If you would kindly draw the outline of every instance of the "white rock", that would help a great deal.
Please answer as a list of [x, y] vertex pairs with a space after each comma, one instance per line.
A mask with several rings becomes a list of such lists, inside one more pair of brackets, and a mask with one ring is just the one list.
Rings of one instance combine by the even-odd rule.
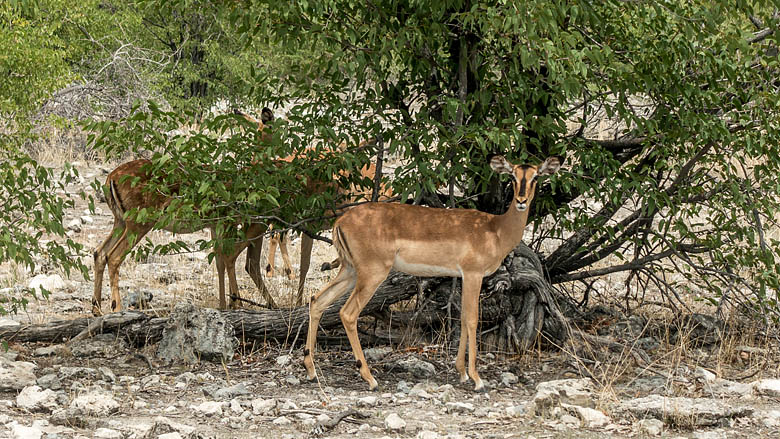
[[292, 376], [288, 376], [285, 380], [287, 383], [293, 386], [296, 386], [300, 384], [300, 379], [296, 377], [291, 375]]
[[65, 226], [66, 230], [75, 232], [76, 233], [80, 233], [82, 230], [81, 225], [81, 221], [77, 219], [73, 219], [69, 221], [68, 221]]
[[284, 416], [282, 416], [273, 420], [272, 423], [276, 425], [288, 425], [292, 423], [292, 421], [288, 418]]
[[660, 395], [650, 395], [646, 397], [623, 401], [613, 410], [613, 414], [629, 413], [635, 416], [643, 418], [690, 420], [691, 424], [689, 427], [699, 427], [719, 424], [725, 419], [738, 418], [752, 415], [755, 410], [751, 407], [710, 398], [665, 397]]
[[331, 417], [326, 414], [323, 413], [316, 416], [316, 418], [317, 422], [321, 423], [325, 423], [331, 421]]
[[36, 377], [33, 372], [37, 367], [34, 363], [19, 361], [12, 361], [0, 355], [0, 392], [19, 391], [28, 386], [36, 385]]
[[579, 419], [576, 417], [571, 415], [565, 414], [560, 417], [560, 422], [565, 425], [567, 426], [574, 427], [580, 427], [581, 423]]
[[392, 348], [388, 347], [377, 347], [364, 350], [364, 355], [367, 361], [371, 363], [380, 361], [392, 352]]
[[446, 403], [447, 413], [469, 413], [474, 412], [475, 408], [473, 404], [469, 403], [459, 402], [450, 402]]
[[780, 397], [780, 379], [764, 379], [756, 381], [752, 384], [755, 390], [759, 395], [763, 396], [776, 397]]
[[50, 412], [58, 407], [57, 400], [57, 396], [55, 392], [49, 389], [42, 390], [38, 385], [25, 387], [16, 398], [16, 405], [18, 407], [31, 412], [41, 411], [46, 412]]
[[510, 372], [503, 372], [501, 375], [501, 381], [504, 385], [508, 387], [513, 385], [519, 382], [519, 378], [514, 374]]
[[105, 416], [118, 410], [120, 405], [111, 395], [101, 391], [94, 391], [80, 395], [71, 401], [70, 407], [82, 411], [84, 414], [92, 416]]
[[82, 224], [90, 224], [94, 223], [94, 219], [90, 216], [88, 215], [84, 215], [80, 217], [80, 220]]
[[645, 434], [649, 436], [659, 436], [662, 434], [664, 427], [663, 421], [656, 419], [643, 419], [638, 422], [639, 427], [639, 431], [641, 434]]
[[38, 289], [41, 287], [49, 291], [55, 291], [64, 288], [66, 285], [64, 281], [60, 275], [56, 274], [49, 275], [41, 274], [32, 278], [28, 284], [28, 288], [33, 289]]
[[365, 396], [367, 397], [360, 398], [358, 401], [358, 405], [369, 407], [373, 407], [373, 406], [377, 405], [378, 399], [376, 396]]
[[252, 410], [255, 415], [268, 415], [276, 408], [277, 404], [276, 399], [266, 399], [258, 398], [251, 401]]
[[291, 360], [290, 356], [288, 355], [282, 355], [278, 357], [277, 357], [276, 361], [277, 365], [281, 366], [285, 366], [289, 364]]
[[586, 407], [564, 404], [561, 406], [570, 413], [580, 419], [583, 425], [588, 428], [597, 428], [606, 426], [611, 422], [610, 418], [602, 412], [598, 410]]
[[13, 439], [39, 439], [43, 436], [43, 431], [35, 427], [29, 427], [17, 424], [14, 421], [10, 427], [12, 436]]
[[180, 433], [176, 432], [172, 432], [170, 433], [162, 434], [158, 436], [157, 435], [157, 439], [183, 439], [183, 438]]
[[244, 410], [242, 406], [240, 401], [237, 399], [232, 399], [230, 403], [230, 409], [233, 413], [240, 414], [244, 412]]
[[726, 439], [727, 435], [724, 431], [720, 430], [716, 430], [714, 431], [697, 431], [693, 433], [693, 439]]
[[194, 405], [190, 407], [197, 412], [203, 415], [210, 416], [221, 416], [223, 413], [223, 407], [226, 403], [218, 401], [206, 401], [196, 406]]
[[512, 406], [506, 407], [505, 412], [507, 416], [514, 417], [524, 416], [526, 414], [527, 410], [527, 406], [525, 405], [518, 405], [516, 406]]
[[418, 377], [429, 377], [435, 375], [436, 371], [434, 365], [416, 357], [410, 357], [395, 363], [402, 369]]
[[535, 411], [537, 415], [544, 415], [562, 403], [584, 407], [592, 407], [595, 405], [592, 397], [593, 387], [593, 381], [587, 378], [585, 379], [566, 379], [539, 383], [536, 388], [537, 391], [534, 400]]
[[93, 437], [97, 438], [108, 439], [121, 439], [124, 435], [119, 431], [107, 428], [99, 428], [93, 433]]
[[438, 439], [440, 435], [436, 432], [428, 430], [422, 430], [417, 434], [416, 438], [419, 439]]
[[406, 428], [406, 421], [401, 418], [398, 414], [394, 413], [390, 413], [385, 419], [385, 427], [390, 430], [401, 430]]

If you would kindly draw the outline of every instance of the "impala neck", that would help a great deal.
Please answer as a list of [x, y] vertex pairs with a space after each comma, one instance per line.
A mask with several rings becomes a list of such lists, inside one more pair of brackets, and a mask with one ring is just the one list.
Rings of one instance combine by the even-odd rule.
[[501, 215], [496, 215], [496, 221], [498, 233], [500, 240], [500, 245], [502, 249], [502, 255], [506, 255], [516, 247], [522, 240], [525, 228], [527, 224], [530, 207], [530, 202], [528, 208], [521, 212], [516, 209], [514, 198], [507, 212]]

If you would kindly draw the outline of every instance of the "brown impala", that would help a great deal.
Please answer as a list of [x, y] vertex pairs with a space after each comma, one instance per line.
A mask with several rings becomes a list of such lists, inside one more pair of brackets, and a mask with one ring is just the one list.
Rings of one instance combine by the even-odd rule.
[[[94, 266], [95, 274], [92, 310], [95, 315], [101, 314], [102, 279], [105, 268], [108, 264], [111, 292], [111, 311], [116, 312], [121, 310], [121, 297], [119, 291], [119, 269], [129, 251], [156, 225], [152, 222], [140, 223], [126, 217], [126, 213], [134, 209], [164, 209], [173, 200], [169, 197], [144, 189], [152, 177], [148, 172], [151, 161], [144, 159], [138, 159], [120, 165], [109, 174], [106, 181], [108, 189], [106, 201], [114, 216], [113, 230], [101, 245], [94, 251]], [[224, 281], [224, 274], [227, 269], [231, 295], [239, 295], [235, 271], [235, 260], [217, 250], [216, 261], [218, 271], [220, 308], [226, 308]], [[182, 224], [174, 223], [164, 228], [174, 233], [192, 233], [207, 228], [212, 228], [213, 224]], [[258, 126], [264, 140], [269, 140], [270, 134], [265, 130], [266, 124], [273, 120], [273, 114], [270, 109], [264, 107]], [[269, 303], [273, 303], [266, 289], [261, 287]], [[254, 281], [262, 283], [257, 272], [258, 278]], [[141, 180], [134, 184], [135, 177]], [[131, 244], [130, 236], [134, 237]], [[243, 249], [243, 245], [237, 247]]]
[[[362, 378], [367, 381], [372, 391], [378, 386], [366, 362], [358, 337], [357, 320], [361, 311], [392, 269], [417, 276], [449, 276], [462, 278], [461, 333], [456, 363], [461, 382], [467, 381], [469, 376], [474, 380], [477, 392], [485, 387], [476, 369], [477, 342], [476, 333], [479, 314], [479, 295], [483, 277], [496, 271], [507, 254], [521, 242], [528, 218], [530, 204], [534, 196], [538, 177], [555, 173], [563, 160], [558, 157], [549, 157], [540, 166], [511, 164], [503, 156], [494, 156], [489, 163], [495, 172], [513, 175], [514, 197], [509, 209], [504, 215], [493, 215], [475, 210], [457, 209], [442, 209], [400, 204], [370, 203], [352, 208], [336, 221], [333, 230], [333, 243], [338, 252], [341, 263], [340, 271], [334, 279], [312, 298], [310, 305], [310, 317], [304, 359], [309, 379], [315, 379], [314, 355], [317, 331], [322, 314], [334, 300], [354, 289], [339, 313], [352, 348]], [[469, 348], [468, 376], [464, 365], [467, 343]]]

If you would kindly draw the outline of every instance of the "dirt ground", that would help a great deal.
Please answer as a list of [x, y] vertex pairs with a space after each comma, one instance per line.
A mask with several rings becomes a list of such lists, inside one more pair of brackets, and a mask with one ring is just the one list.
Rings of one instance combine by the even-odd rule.
[[[194, 366], [165, 365], [155, 359], [153, 345], [138, 349], [114, 338], [105, 336], [70, 346], [9, 343], [8, 358], [34, 363], [39, 386], [61, 394], [52, 408], [33, 411], [19, 407], [16, 392], [0, 393], [0, 438], [23, 437], [18, 426], [36, 426], [46, 438], [102, 437], [136, 438], [147, 437], [283, 438], [316, 437], [519, 438], [644, 437], [650, 434], [632, 417], [613, 415], [611, 410], [622, 400], [658, 393], [697, 397], [703, 394], [690, 377], [698, 365], [731, 378], [756, 367], [756, 362], [725, 364], [717, 348], [686, 352], [658, 350], [652, 367], [639, 367], [628, 358], [613, 369], [593, 366], [595, 389], [591, 398], [593, 407], [610, 416], [608, 424], [592, 428], [574, 418], [535, 416], [533, 400], [538, 382], [583, 377], [569, 356], [559, 351], [536, 351], [520, 357], [507, 357], [481, 351], [477, 367], [491, 390], [475, 394], [472, 383], [460, 384], [454, 366], [454, 355], [441, 344], [404, 343], [370, 364], [381, 390], [371, 393], [358, 374], [347, 341], [322, 346], [317, 355], [318, 381], [306, 381], [301, 348], [268, 343], [245, 344], [231, 361], [220, 364], [204, 362]], [[217, 307], [216, 271], [202, 251], [179, 255], [153, 256], [143, 261], [127, 260], [120, 274], [123, 295], [141, 291], [153, 292], [150, 312], [165, 316], [177, 303], [188, 302], [203, 307]], [[47, 299], [32, 300], [24, 312], [0, 318], [0, 324], [31, 324], [89, 316], [93, 285], [76, 274]], [[760, 417], [725, 419], [720, 425], [703, 428], [665, 425], [662, 437], [722, 438], [780, 437], [780, 429]], [[110, 232], [113, 219], [105, 203], [93, 214], [81, 202], [65, 221], [79, 220], [70, 237], [86, 246], [85, 262], [91, 267], [91, 252]], [[336, 256], [334, 250], [317, 241], [306, 295], [316, 292], [334, 273], [315, 269]], [[118, 404], [104, 412], [63, 413], [79, 395], [100, 393]], [[17, 266], [1, 265], [0, 288], [26, 285], [34, 275]], [[278, 302], [289, 304], [298, 281], [279, 276], [265, 280]], [[778, 376], [777, 356], [764, 356], [761, 370], [742, 380]], [[69, 189], [87, 189], [94, 178], [104, 180], [105, 170], [81, 165], [82, 183]], [[248, 276], [241, 270], [238, 283], [243, 297], [263, 302]], [[432, 364], [436, 372], [420, 375], [398, 366], [409, 359]], [[759, 410], [772, 410], [778, 400], [737, 398], [735, 404], [748, 402]], [[159, 243], [171, 238], [167, 232], [151, 232], [151, 239]], [[299, 238], [292, 241], [294, 268], [297, 274]], [[203, 233], [178, 237], [190, 243], [208, 236]], [[105, 276], [103, 309], [108, 309], [108, 280]], [[358, 411], [336, 423], [349, 409]], [[50, 385], [55, 377], [61, 385]], [[402, 421], [396, 425], [394, 414]]]

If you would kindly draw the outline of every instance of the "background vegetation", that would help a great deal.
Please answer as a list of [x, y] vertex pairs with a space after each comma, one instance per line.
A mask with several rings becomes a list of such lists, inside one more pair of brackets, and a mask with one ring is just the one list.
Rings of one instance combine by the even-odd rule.
[[[376, 139], [395, 163], [391, 184], [401, 200], [437, 206], [468, 207], [502, 213], [508, 182], [497, 179], [485, 165], [488, 153], [501, 152], [518, 162], [537, 162], [552, 154], [566, 155], [568, 172], [554, 177], [536, 198], [531, 246], [541, 253], [549, 279], [586, 298], [593, 280], [608, 273], [628, 272], [626, 307], [637, 306], [644, 291], [658, 291], [671, 309], [685, 306], [682, 295], [693, 293], [721, 307], [736, 305], [763, 318], [776, 317], [779, 282], [777, 227], [780, 180], [777, 15], [774, 2], [602, 1], [322, 1], [316, 2], [98, 1], [11, 1], [0, 6], [1, 113], [3, 117], [2, 199], [13, 200], [0, 216], [0, 259], [29, 263], [31, 254], [43, 252], [61, 267], [84, 266], [72, 255], [82, 250], [71, 244], [32, 245], [41, 232], [61, 234], [62, 209], [70, 202], [49, 190], [28, 190], [67, 181], [42, 165], [27, 146], [41, 123], [81, 123], [93, 136], [84, 153], [110, 158], [144, 155], [153, 159], [160, 191], [178, 187], [171, 210], [138, 214], [161, 219], [218, 219], [223, 228], [249, 219], [316, 232], [326, 226], [330, 208], [341, 203], [332, 187], [321, 193], [307, 190], [311, 181], [327, 181], [337, 174], [342, 186], [359, 177], [336, 172], [358, 168], [375, 156], [375, 149], [358, 146], [361, 140]], [[231, 107], [276, 109], [272, 141], [260, 142], [257, 131], [227, 111]], [[272, 160], [292, 154], [298, 157], [281, 168]], [[332, 148], [344, 141], [347, 150], [331, 155]], [[181, 131], [182, 126], [194, 126], [195, 135]], [[145, 250], [170, 251], [176, 244]]]

